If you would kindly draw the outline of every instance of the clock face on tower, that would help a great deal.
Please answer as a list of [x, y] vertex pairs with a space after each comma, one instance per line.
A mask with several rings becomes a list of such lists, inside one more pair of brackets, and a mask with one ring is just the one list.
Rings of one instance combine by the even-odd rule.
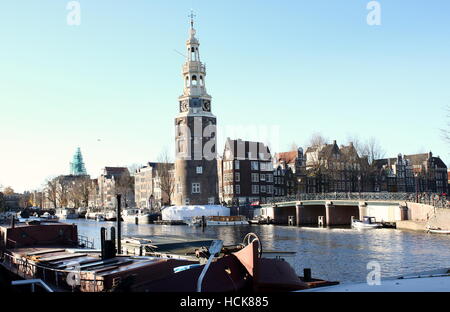
[[188, 101], [186, 100], [184, 100], [180, 102], [180, 108], [181, 112], [185, 112], [188, 111]]
[[204, 111], [210, 112], [211, 108], [210, 103], [210, 101], [206, 100], [204, 100], [202, 104], [202, 107]]

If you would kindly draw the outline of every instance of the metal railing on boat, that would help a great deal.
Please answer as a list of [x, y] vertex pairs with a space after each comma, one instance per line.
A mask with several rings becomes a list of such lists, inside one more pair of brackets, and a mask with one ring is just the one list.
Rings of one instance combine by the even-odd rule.
[[48, 292], [54, 292], [47, 284], [40, 279], [31, 279], [29, 280], [16, 280], [11, 282], [11, 285], [15, 286], [26, 285], [31, 285], [31, 292], [35, 292], [35, 287], [36, 285], [40, 285], [42, 287]]
[[[103, 281], [97, 279], [96, 273], [91, 271], [83, 272], [80, 270], [70, 270], [56, 269], [29, 262], [27, 259], [17, 257], [3, 252], [3, 266], [20, 277], [26, 280], [34, 280], [39, 279], [46, 283], [51, 284], [62, 291], [75, 291], [76, 287], [84, 285], [84, 288], [86, 288], [93, 292], [96, 292], [103, 288]], [[75, 275], [78, 279], [79, 285], [74, 284], [70, 285], [67, 281], [70, 275], [69, 274]], [[89, 273], [93, 275], [93, 279], [82, 278]]]

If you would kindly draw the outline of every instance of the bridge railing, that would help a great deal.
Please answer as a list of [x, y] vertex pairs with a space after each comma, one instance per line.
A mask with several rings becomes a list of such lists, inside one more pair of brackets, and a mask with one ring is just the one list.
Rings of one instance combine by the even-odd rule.
[[450, 208], [450, 204], [449, 197], [441, 196], [437, 194], [429, 193], [399, 193], [377, 192], [346, 193], [342, 192], [335, 192], [331, 193], [306, 193], [282, 197], [274, 197], [267, 200], [267, 204], [274, 204], [282, 202], [295, 201], [318, 200], [359, 200], [363, 201], [372, 200], [399, 201], [415, 202], [425, 204], [432, 205], [438, 208]]

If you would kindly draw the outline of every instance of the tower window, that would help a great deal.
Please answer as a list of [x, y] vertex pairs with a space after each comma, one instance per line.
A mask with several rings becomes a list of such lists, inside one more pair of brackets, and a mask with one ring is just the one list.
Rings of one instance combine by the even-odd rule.
[[192, 77], [192, 84], [193, 86], [197, 86], [197, 77], [198, 76], [194, 75]]
[[195, 194], [199, 194], [200, 192], [200, 183], [192, 183], [192, 193]]
[[200, 85], [203, 86], [204, 85], [203, 76], [200, 76]]
[[185, 85], [187, 88], [189, 85], [189, 76], [186, 76]]

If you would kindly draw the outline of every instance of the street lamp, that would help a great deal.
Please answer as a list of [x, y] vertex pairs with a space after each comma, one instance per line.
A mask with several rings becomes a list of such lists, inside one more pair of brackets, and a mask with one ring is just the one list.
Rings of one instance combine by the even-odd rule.
[[418, 173], [416, 173], [414, 174], [415, 178], [415, 183], [416, 199], [416, 203], [420, 202], [418, 200]]
[[361, 198], [361, 175], [358, 175], [358, 181], [359, 195], [360, 200]]

